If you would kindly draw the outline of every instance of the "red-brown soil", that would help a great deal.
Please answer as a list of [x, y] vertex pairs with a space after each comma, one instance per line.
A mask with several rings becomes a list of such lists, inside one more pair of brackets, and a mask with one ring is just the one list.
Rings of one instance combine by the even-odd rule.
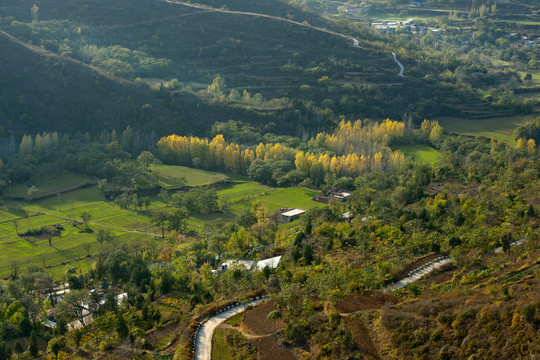
[[268, 319], [267, 317], [270, 312], [278, 309], [274, 306], [274, 302], [275, 301], [271, 300], [261, 305], [255, 307], [247, 311], [244, 317], [244, 323], [250, 333], [260, 336], [261, 335], [269, 335], [273, 334], [277, 331], [281, 330], [285, 325], [282, 320], [278, 319]]
[[273, 299], [247, 311], [244, 317], [244, 323], [243, 328], [250, 334], [243, 333], [256, 347], [259, 353], [259, 360], [293, 360], [297, 358], [292, 351], [279, 346], [278, 340], [273, 334], [277, 331], [281, 330], [285, 325], [281, 319], [268, 319], [267, 317], [270, 312], [274, 310], [279, 310], [275, 307]]
[[344, 320], [346, 324], [351, 332], [358, 346], [361, 353], [365, 359], [370, 360], [379, 360], [380, 358], [369, 334], [369, 332], [362, 319], [357, 316], [343, 316]]
[[350, 313], [362, 310], [373, 309], [378, 309], [382, 307], [388, 303], [394, 304], [399, 302], [399, 299], [389, 294], [385, 294], [377, 292], [367, 291], [364, 292], [351, 294], [342, 300], [336, 303], [334, 306], [338, 312], [342, 314], [346, 313]]
[[296, 360], [297, 358], [291, 350], [283, 348], [278, 345], [278, 341], [276, 337], [272, 335], [251, 340], [256, 347], [259, 353], [259, 360]]

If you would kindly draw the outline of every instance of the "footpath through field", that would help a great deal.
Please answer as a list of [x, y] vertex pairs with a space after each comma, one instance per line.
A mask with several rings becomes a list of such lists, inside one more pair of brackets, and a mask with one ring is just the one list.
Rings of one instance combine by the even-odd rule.
[[246, 307], [256, 305], [262, 302], [264, 299], [259, 299], [246, 304], [241, 304], [226, 310], [211, 318], [202, 325], [197, 333], [195, 343], [195, 360], [211, 360], [212, 340], [213, 334], [216, 328], [222, 323], [228, 319], [242, 312]]

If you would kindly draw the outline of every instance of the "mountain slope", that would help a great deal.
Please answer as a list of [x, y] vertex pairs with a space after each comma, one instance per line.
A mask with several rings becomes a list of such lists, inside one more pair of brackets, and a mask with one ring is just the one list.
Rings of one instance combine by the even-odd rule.
[[[0, 46], [3, 50], [0, 59], [0, 120], [3, 126], [13, 130], [17, 133], [24, 132], [51, 131], [61, 130], [71, 133], [115, 128], [119, 130], [129, 125], [144, 129], [156, 129], [157, 131], [177, 125], [174, 113], [169, 109], [146, 88], [106, 75], [98, 70], [73, 60], [51, 54], [41, 49], [24, 45], [3, 32], [0, 35]], [[146, 121], [151, 118], [152, 125]]]

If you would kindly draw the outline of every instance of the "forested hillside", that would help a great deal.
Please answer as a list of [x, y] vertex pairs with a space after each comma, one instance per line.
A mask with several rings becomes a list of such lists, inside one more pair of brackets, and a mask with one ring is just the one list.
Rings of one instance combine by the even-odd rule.
[[[403, 51], [398, 54], [406, 69], [406, 78], [398, 77], [399, 68], [390, 54], [401, 47], [361, 26], [331, 21], [280, 3], [273, 7], [268, 3], [260, 4], [260, 8], [239, 2], [230, 4], [231, 12], [221, 12], [220, 8], [199, 8], [177, 3], [121, 0], [111, 6], [110, 2], [81, 4], [76, 1], [55, 1], [38, 5], [6, 2], [0, 9], [3, 17], [2, 28], [19, 39], [57, 54], [84, 62], [113, 75], [153, 85], [164, 84], [163, 92], [171, 111], [178, 113], [184, 124], [196, 122], [201, 126], [196, 130], [208, 131], [213, 121], [246, 120], [253, 117], [270, 115], [272, 119], [263, 123], [274, 123], [272, 131], [298, 135], [324, 129], [344, 119], [353, 120], [360, 118], [401, 118], [404, 114], [419, 124], [424, 118], [452, 114], [462, 111], [456, 107], [457, 102], [478, 101], [484, 108], [491, 106], [463, 84], [454, 84], [445, 77], [438, 77], [441, 69]], [[219, 115], [204, 113], [193, 108], [186, 95], [192, 95], [206, 103], [220, 104]], [[187, 106], [190, 111], [189, 119], [182, 115]], [[350, 37], [358, 38], [359, 46], [355, 47]], [[260, 17], [256, 14], [269, 14], [277, 18]], [[254, 12], [247, 14], [234, 12], [234, 10]], [[249, 113], [243, 113], [238, 109], [249, 109]], [[162, 115], [169, 122], [172, 116]]]
[[160, 100], [146, 88], [108, 76], [98, 70], [72, 60], [63, 58], [46, 52], [39, 48], [28, 48], [6, 34], [0, 34], [0, 42], [4, 55], [0, 57], [1, 75], [1, 85], [0, 116], [4, 130], [18, 134], [29, 132], [61, 130], [73, 134], [79, 131], [89, 131], [94, 132], [115, 127], [124, 128], [129, 125], [142, 129], [148, 129], [148, 119], [152, 118], [154, 129], [170, 128], [179, 123], [173, 112]]

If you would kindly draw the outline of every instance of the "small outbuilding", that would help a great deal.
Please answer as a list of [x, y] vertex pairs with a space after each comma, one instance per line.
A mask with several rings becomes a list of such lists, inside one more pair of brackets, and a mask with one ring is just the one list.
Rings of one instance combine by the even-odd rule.
[[281, 258], [281, 256], [276, 256], [278, 257], [274, 257], [262, 260], [257, 262], [256, 267], [258, 270], [262, 270], [267, 267], [270, 269], [276, 269], [278, 266], [280, 262]]
[[301, 214], [302, 216], [306, 211], [302, 209], [295, 208], [293, 209], [288, 209], [280, 213], [279, 218], [278, 216], [278, 221], [282, 223], [289, 223], [299, 218]]

